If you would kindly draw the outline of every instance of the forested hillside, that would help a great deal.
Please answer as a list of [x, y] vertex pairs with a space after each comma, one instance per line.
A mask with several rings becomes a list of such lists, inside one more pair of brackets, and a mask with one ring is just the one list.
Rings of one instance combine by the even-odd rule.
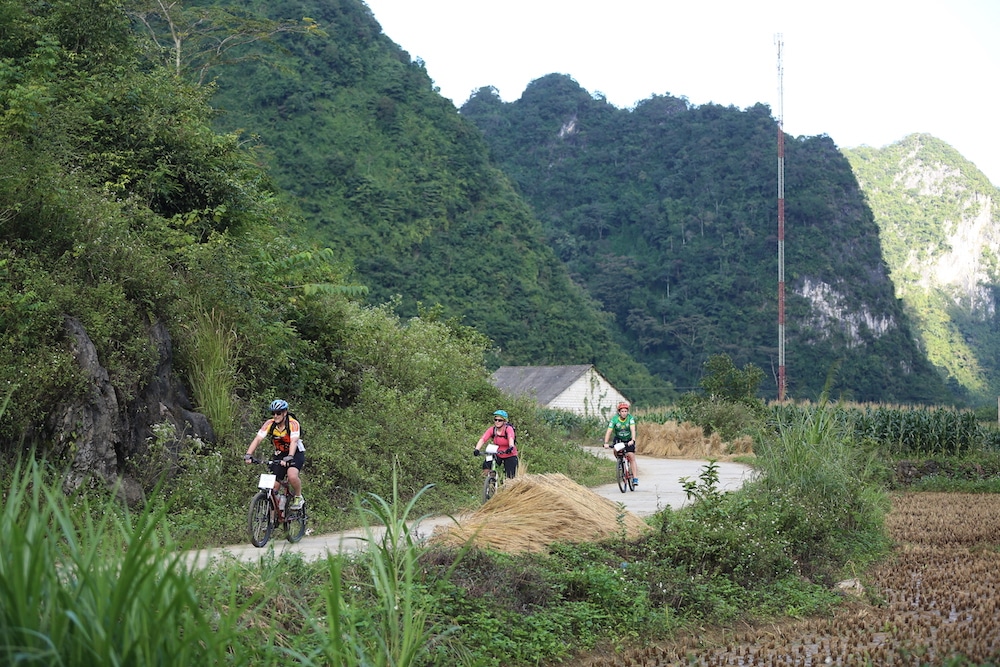
[[[681, 388], [695, 387], [707, 357], [725, 351], [740, 365], [753, 362], [767, 372], [766, 394], [776, 395], [777, 348], [776, 259], [776, 124], [764, 105], [743, 111], [711, 105], [695, 108], [676, 98], [654, 97], [632, 110], [619, 110], [583, 90], [567, 77], [553, 76], [536, 81], [518, 102], [505, 105], [486, 88], [464, 105], [461, 116], [435, 92], [423, 68], [384, 35], [366, 7], [356, 0], [268, 3], [265, 10], [275, 19], [313, 18], [328, 35], [321, 39], [285, 38], [282, 64], [250, 63], [218, 70], [216, 104], [224, 110], [219, 126], [259, 135], [277, 183], [294, 193], [318, 240], [346, 251], [375, 303], [401, 294], [396, 310], [408, 314], [433, 305], [488, 334], [500, 350], [493, 363], [594, 363], [626, 393], [645, 401], [663, 395], [646, 373]], [[879, 248], [878, 233], [846, 161], [828, 137], [788, 139], [786, 195], [788, 210], [788, 375], [790, 397], [815, 398], [827, 385], [832, 395], [864, 400], [949, 401], [949, 393], [914, 341], [909, 322], [895, 298]], [[618, 344], [643, 365], [627, 361]], [[470, 121], [485, 135], [488, 151]]]
[[897, 294], [904, 303], [930, 361], [946, 376], [954, 391], [972, 402], [991, 404], [1000, 391], [1000, 331], [997, 318], [997, 298], [1000, 281], [1000, 193], [978, 169], [947, 144], [931, 136], [915, 134], [882, 149], [866, 147], [845, 151], [873, 210]]
[[[484, 356], [491, 345], [481, 333], [431, 308], [420, 318], [400, 318], [388, 307], [366, 307], [363, 287], [344, 277], [351, 265], [336, 250], [308, 243], [306, 227], [241, 136], [214, 130], [211, 91], [150, 38], [142, 26], [157, 26], [159, 3], [0, 0], [0, 355], [0, 427], [9, 435], [0, 446], [5, 473], [34, 454], [61, 476], [65, 493], [113, 489], [135, 504], [157, 491], [172, 497], [170, 516], [180, 524], [200, 526], [215, 540], [242, 540], [247, 498], [257, 476], [242, 458], [273, 397], [286, 398], [302, 422], [314, 476], [308, 481], [311, 520], [327, 529], [343, 519], [355, 491], [412, 496], [428, 482], [437, 486], [422, 502], [452, 511], [480, 489], [479, 472], [469, 453], [486, 419], [501, 404], [516, 415], [536, 472], [560, 467], [559, 457], [580, 453], [556, 440], [532, 408], [504, 399], [490, 382]], [[283, 26], [249, 17], [215, 14], [216, 26], [254, 38], [276, 34]], [[565, 277], [554, 270], [551, 290], [566, 289], [583, 311], [587, 306]], [[553, 306], [537, 283], [524, 288], [537, 298], [531, 317]], [[503, 306], [503, 293], [482, 287], [484, 308]]]
[[643, 402], [662, 402], [674, 397], [668, 378], [658, 379], [623, 351], [613, 336], [609, 317], [575, 284], [547, 244], [536, 216], [487, 158], [487, 148], [475, 126], [460, 117], [453, 105], [436, 93], [424, 69], [385, 36], [365, 5], [358, 0], [321, 1], [256, 3], [256, 8], [279, 20], [314, 19], [326, 35], [321, 37], [287, 36], [280, 42], [287, 51], [270, 62], [245, 62], [216, 70], [218, 90], [212, 102], [222, 110], [217, 126], [258, 136], [277, 185], [295, 197], [315, 239], [354, 264], [356, 279], [370, 288], [369, 303], [382, 303], [400, 295], [393, 308], [403, 316], [438, 307], [443, 318], [454, 317], [486, 334], [496, 346], [490, 364], [593, 364], [627, 395]]
[[[491, 88], [480, 89], [462, 108], [462, 114], [482, 128], [494, 160], [509, 174], [543, 221], [550, 243], [575, 278], [612, 314], [628, 350], [657, 375], [673, 379], [679, 386], [693, 386], [706, 355], [725, 351], [739, 364], [751, 362], [768, 371], [767, 392], [774, 396], [777, 361], [777, 260], [776, 256], [777, 126], [766, 105], [742, 110], [709, 104], [697, 107], [670, 96], [653, 96], [630, 110], [617, 109], [582, 89], [567, 75], [549, 75], [533, 82], [518, 101], [504, 104]], [[787, 324], [786, 345], [789, 396], [815, 399], [826, 386], [832, 395], [861, 400], [948, 401], [945, 387], [916, 345], [908, 319], [897, 301], [880, 250], [879, 233], [846, 160], [828, 136], [787, 138], [785, 163]]]

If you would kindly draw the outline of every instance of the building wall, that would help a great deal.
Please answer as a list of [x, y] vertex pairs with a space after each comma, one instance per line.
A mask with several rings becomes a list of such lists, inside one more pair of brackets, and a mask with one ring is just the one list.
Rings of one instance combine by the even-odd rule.
[[602, 419], [610, 419], [620, 401], [627, 399], [596, 371], [591, 369], [552, 401], [547, 407], [555, 409], [567, 410], [585, 416], [596, 416]]

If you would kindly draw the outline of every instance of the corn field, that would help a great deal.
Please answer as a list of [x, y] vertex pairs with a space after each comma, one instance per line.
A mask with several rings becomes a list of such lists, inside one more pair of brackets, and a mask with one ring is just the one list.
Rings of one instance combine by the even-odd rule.
[[843, 424], [845, 433], [852, 433], [856, 441], [873, 444], [889, 455], [960, 455], [975, 451], [1000, 449], [1000, 431], [991, 425], [985, 425], [978, 421], [973, 412], [937, 407], [905, 407], [878, 405], [812, 405], [775, 404], [771, 406], [773, 419], [778, 423], [789, 423], [819, 409], [827, 411], [834, 421]]

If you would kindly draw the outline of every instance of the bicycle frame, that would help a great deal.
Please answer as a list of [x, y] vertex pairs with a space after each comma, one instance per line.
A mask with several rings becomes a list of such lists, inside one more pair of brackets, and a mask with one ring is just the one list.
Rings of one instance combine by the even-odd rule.
[[625, 443], [617, 442], [613, 446], [614, 454], [617, 460], [617, 464], [616, 475], [619, 488], [623, 494], [628, 490], [634, 491], [634, 485], [631, 464], [625, 451]]
[[486, 502], [495, 495], [499, 485], [503, 483], [503, 479], [498, 472], [502, 467], [499, 459], [496, 454], [499, 448], [494, 444], [490, 444], [485, 446], [486, 454], [486, 459], [491, 465], [489, 469], [484, 469], [487, 473], [484, 480], [483, 489], [483, 502]]

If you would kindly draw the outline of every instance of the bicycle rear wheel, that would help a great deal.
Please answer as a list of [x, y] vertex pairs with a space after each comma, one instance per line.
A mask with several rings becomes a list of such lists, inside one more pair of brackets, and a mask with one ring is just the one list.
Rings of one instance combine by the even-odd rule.
[[269, 541], [272, 531], [271, 512], [272, 508], [269, 494], [266, 490], [262, 490], [251, 499], [248, 515], [248, 526], [251, 543], [256, 547], [262, 547]]
[[300, 541], [304, 535], [306, 530], [306, 521], [305, 504], [300, 509], [291, 511], [286, 515], [288, 519], [285, 523], [286, 538], [290, 542], [294, 543]]
[[630, 478], [628, 482], [626, 479], [627, 471], [625, 458], [623, 457], [617, 461], [617, 481], [619, 488], [622, 493], [626, 493], [627, 486], [631, 483]]
[[483, 502], [486, 502], [495, 495], [497, 488], [497, 470], [490, 470], [488, 473], [484, 481], [483, 490]]

